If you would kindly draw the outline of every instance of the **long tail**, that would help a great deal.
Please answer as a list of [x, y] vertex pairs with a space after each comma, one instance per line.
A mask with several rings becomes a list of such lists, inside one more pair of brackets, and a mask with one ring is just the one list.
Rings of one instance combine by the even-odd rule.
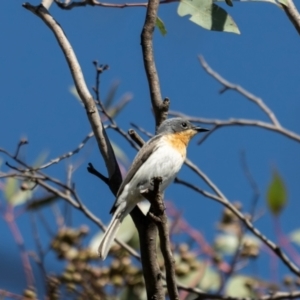
[[117, 234], [119, 228], [124, 217], [124, 208], [126, 205], [126, 203], [121, 203], [117, 208], [113, 215], [111, 222], [110, 222], [99, 246], [98, 251], [99, 255], [102, 260], [105, 260], [113, 242]]

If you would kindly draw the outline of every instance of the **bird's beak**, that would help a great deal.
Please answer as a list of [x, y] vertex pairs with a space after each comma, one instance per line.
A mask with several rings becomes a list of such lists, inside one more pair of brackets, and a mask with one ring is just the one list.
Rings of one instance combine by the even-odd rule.
[[210, 130], [208, 129], [206, 129], [198, 126], [194, 126], [196, 127], [192, 128], [198, 132], [206, 132]]

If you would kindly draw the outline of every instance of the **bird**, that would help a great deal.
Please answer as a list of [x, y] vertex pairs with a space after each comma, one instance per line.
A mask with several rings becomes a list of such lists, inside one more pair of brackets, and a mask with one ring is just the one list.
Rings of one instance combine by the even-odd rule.
[[167, 119], [158, 127], [156, 135], [151, 138], [148, 142], [143, 145], [135, 157], [131, 166], [117, 193], [115, 202], [110, 212], [113, 216], [103, 236], [98, 249], [98, 254], [103, 261], [106, 258], [120, 226], [125, 217], [132, 211], [136, 204], [144, 199], [141, 193], [151, 187], [152, 179], [159, 176], [162, 180], [160, 186], [160, 192], [163, 192], [174, 179], [185, 161], [188, 144], [192, 137], [198, 133], [208, 131], [207, 129], [196, 126], [184, 118], [176, 117]]

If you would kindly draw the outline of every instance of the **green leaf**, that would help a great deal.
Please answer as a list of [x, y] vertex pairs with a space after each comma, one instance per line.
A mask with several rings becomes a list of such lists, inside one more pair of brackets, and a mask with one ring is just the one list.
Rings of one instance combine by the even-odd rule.
[[112, 105], [119, 86], [120, 85], [119, 81], [114, 81], [116, 82], [113, 82], [109, 90], [105, 100], [104, 100], [103, 104], [106, 109], [109, 109]]
[[282, 210], [285, 206], [287, 202], [287, 190], [286, 190], [284, 182], [280, 175], [277, 171], [273, 171], [271, 183], [270, 184], [267, 191], [267, 203], [270, 211], [275, 215], [276, 215], [280, 214]]
[[84, 105], [79, 95], [75, 86], [74, 85], [69, 87], [69, 91], [79, 102], [83, 107]]
[[58, 199], [59, 199], [59, 197], [55, 195], [50, 194], [42, 198], [33, 200], [29, 202], [26, 208], [28, 209], [26, 210], [37, 210], [41, 208], [50, 204], [51, 204]]
[[[211, 267], [204, 261], [199, 259], [198, 261], [197, 259], [197, 269], [195, 266], [195, 270], [186, 270], [188, 271], [185, 275], [181, 276], [177, 276], [177, 280], [182, 284], [188, 286], [194, 286], [198, 282], [197, 287], [204, 291], [216, 291], [220, 288], [221, 284], [221, 279], [220, 274]], [[176, 263], [176, 266], [180, 266], [181, 262], [175, 259]]]
[[132, 99], [132, 94], [128, 93], [126, 93], [122, 98], [117, 105], [113, 106], [112, 107], [107, 109], [107, 112], [110, 117], [115, 118]]
[[163, 37], [164, 36], [167, 34], [167, 31], [164, 24], [162, 20], [157, 16], [156, 22], [156, 26], [159, 30]]
[[221, 278], [219, 273], [211, 267], [205, 265], [205, 271], [198, 286], [201, 290], [202, 289], [206, 291], [216, 291], [220, 288], [221, 284]]
[[181, 0], [179, 4], [177, 12], [181, 16], [191, 15], [190, 20], [200, 26], [204, 28], [209, 30], [229, 32], [240, 34], [240, 32], [237, 26], [232, 17], [228, 15], [226, 11], [222, 8], [214, 4], [212, 0]]
[[215, 239], [214, 244], [214, 248], [218, 251], [222, 253], [224, 255], [233, 255], [236, 251], [239, 245], [239, 241], [237, 236], [232, 234], [219, 234]]
[[230, 278], [227, 284], [225, 289], [225, 293], [227, 296], [243, 298], [256, 298], [252, 288], [249, 287], [254, 286], [257, 281], [257, 280], [248, 276], [239, 275], [235, 275]]
[[24, 182], [22, 183], [27, 185], [29, 189], [25, 190], [21, 190], [20, 187], [20, 181], [14, 178], [9, 177], [6, 181], [4, 192], [5, 197], [8, 203], [12, 205], [12, 206], [16, 206], [25, 203], [28, 199], [32, 198], [33, 191], [29, 188], [33, 187], [33, 183], [28, 181], [22, 181]]
[[289, 234], [290, 240], [299, 246], [300, 246], [300, 229], [297, 229], [295, 230]]
[[123, 164], [127, 165], [129, 164], [129, 160], [128, 158], [122, 149], [117, 145], [113, 142], [111, 140], [111, 144], [117, 159], [123, 163]]
[[44, 151], [45, 152], [41, 152], [35, 160], [36, 161], [32, 164], [33, 168], [39, 168], [46, 160], [48, 156], [48, 152]]

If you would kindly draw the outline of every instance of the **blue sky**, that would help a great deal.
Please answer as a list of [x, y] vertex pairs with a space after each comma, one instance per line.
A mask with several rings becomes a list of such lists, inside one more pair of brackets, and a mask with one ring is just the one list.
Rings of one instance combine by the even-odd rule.
[[[266, 116], [252, 103], [232, 91], [219, 96], [220, 85], [202, 70], [197, 57], [200, 53], [216, 71], [233, 83], [237, 83], [263, 99], [286, 128], [296, 132], [300, 131], [299, 114], [300, 110], [299, 59], [300, 40], [296, 31], [282, 10], [269, 3], [235, 3], [233, 8], [222, 5], [231, 15], [240, 28], [241, 35], [206, 31], [190, 22], [187, 17], [181, 18], [177, 15], [177, 3], [160, 6], [159, 15], [164, 22], [168, 32], [164, 38], [156, 29], [154, 36], [154, 50], [163, 97], [170, 97], [172, 109], [189, 115], [209, 118], [249, 118], [267, 120]], [[20, 138], [26, 136], [30, 142], [25, 151], [27, 163], [32, 163], [39, 154], [46, 151], [49, 159], [74, 149], [91, 130], [83, 108], [69, 91], [72, 80], [64, 58], [50, 30], [35, 16], [22, 8], [22, 1], [3, 1], [0, 12], [0, 80], [1, 92], [0, 113], [0, 147], [13, 152]], [[95, 78], [93, 59], [109, 65], [110, 69], [101, 78], [101, 93], [104, 97], [113, 83], [118, 80], [120, 84], [116, 97], [118, 99], [128, 92], [133, 93], [133, 99], [118, 117], [117, 122], [125, 130], [130, 128], [131, 121], [152, 132], [154, 128], [147, 82], [143, 66], [140, 42], [140, 33], [144, 20], [145, 8], [112, 9], [92, 7], [63, 11], [52, 5], [51, 12], [62, 26], [74, 49], [82, 68], [88, 86], [93, 87]], [[240, 161], [240, 151], [245, 150], [249, 166], [261, 192], [258, 208], [265, 213], [256, 224], [262, 232], [272, 239], [276, 239], [272, 220], [266, 208], [265, 195], [271, 176], [272, 167], [276, 166], [285, 181], [288, 190], [289, 202], [282, 215], [282, 226], [285, 234], [299, 227], [300, 161], [298, 143], [280, 135], [259, 128], [229, 127], [217, 131], [200, 146], [193, 139], [189, 148], [189, 156], [220, 188], [231, 201], [241, 201], [247, 211], [251, 206], [252, 191], [243, 173]], [[73, 177], [83, 202], [106, 223], [109, 219], [109, 211], [114, 199], [108, 188], [101, 182], [86, 172], [87, 163], [91, 162], [105, 174], [105, 166], [94, 142], [89, 142], [86, 148], [78, 155], [50, 169], [49, 174], [64, 180], [68, 163], [80, 164]], [[187, 190], [181, 186], [173, 184], [167, 191], [166, 196], [171, 199], [193, 226], [200, 229], [211, 242], [222, 208], [219, 204]], [[16, 284], [21, 291], [25, 281], [20, 271], [21, 263], [16, 246], [4, 221], [0, 219], [1, 241], [0, 254], [6, 260], [0, 259], [0, 288], [13, 289]], [[28, 215], [24, 215], [18, 221], [29, 249], [34, 249]], [[110, 138], [121, 147], [131, 160], [136, 153], [124, 139], [114, 132], [109, 131]], [[203, 187], [206, 186], [184, 166], [179, 176]], [[74, 225], [89, 223], [82, 214], [74, 213]], [[268, 270], [260, 270], [264, 277], [270, 277]], [[91, 232], [96, 234], [97, 228], [91, 224]], [[46, 264], [51, 269], [51, 256]], [[50, 237], [44, 236], [45, 246]], [[282, 274], [288, 270], [281, 267]], [[45, 216], [52, 213], [44, 210]]]

